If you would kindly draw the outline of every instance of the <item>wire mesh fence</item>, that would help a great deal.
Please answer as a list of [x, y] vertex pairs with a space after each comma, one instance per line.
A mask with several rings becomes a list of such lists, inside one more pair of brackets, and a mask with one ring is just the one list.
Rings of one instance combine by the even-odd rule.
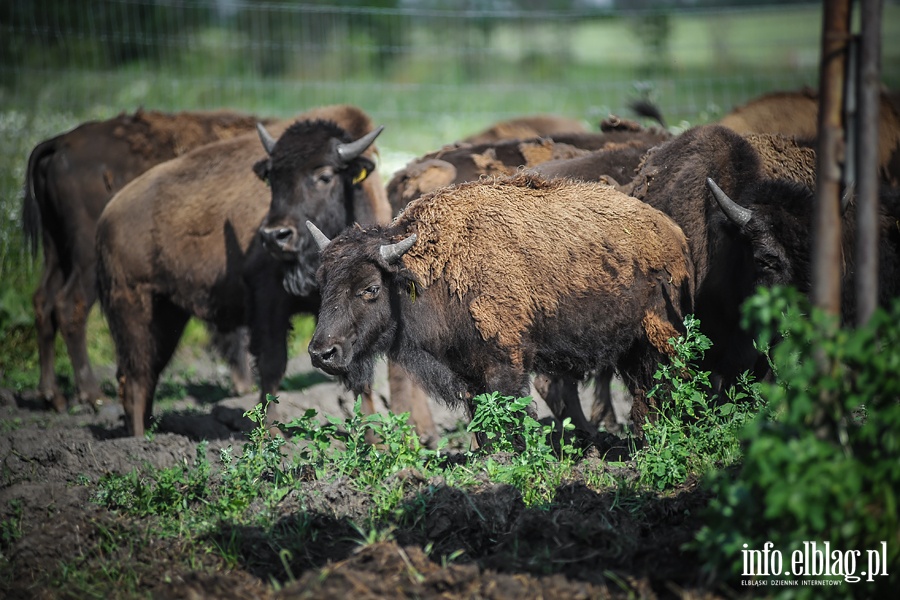
[[[420, 151], [459, 132], [516, 114], [550, 112], [596, 121], [610, 112], [624, 113], [634, 97], [646, 96], [658, 103], [671, 122], [708, 120], [755, 95], [771, 90], [817, 85], [821, 3], [762, 6], [722, 10], [627, 10], [600, 1], [557, 10], [516, 9], [542, 3], [407, 1], [378, 3], [390, 8], [276, 1], [222, 0], [8, 0], [0, 10], [0, 104], [36, 113], [104, 114], [143, 107], [167, 110], [225, 107], [285, 116], [312, 105], [349, 102], [362, 106], [381, 122], [417, 125], [434, 133], [415, 137]], [[889, 1], [884, 10], [884, 82], [890, 86], [900, 82], [900, 9]]]

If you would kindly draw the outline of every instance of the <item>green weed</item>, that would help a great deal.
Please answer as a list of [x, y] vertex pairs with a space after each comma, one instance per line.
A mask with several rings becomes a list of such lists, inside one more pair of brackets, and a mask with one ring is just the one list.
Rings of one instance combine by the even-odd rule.
[[711, 346], [710, 340], [700, 332], [700, 321], [688, 314], [684, 322], [686, 330], [684, 335], [670, 341], [676, 351], [669, 364], [660, 364], [654, 376], [659, 382], [647, 395], [657, 400], [659, 408], [654, 414], [656, 418], [644, 424], [645, 447], [635, 455], [641, 482], [660, 490], [676, 486], [686, 481], [690, 475], [704, 474], [717, 466], [729, 465], [740, 458], [740, 442], [738, 434], [745, 422], [757, 413], [762, 403], [760, 392], [749, 376], [744, 374], [735, 388], [727, 391], [725, 401], [710, 396], [710, 372], [700, 370], [696, 365]]
[[520, 491], [527, 506], [552, 502], [557, 487], [565, 477], [571, 474], [572, 466], [581, 455], [581, 451], [568, 442], [564, 433], [575, 428], [567, 417], [563, 422], [558, 451], [550, 442], [555, 431], [555, 424], [543, 425], [527, 414], [526, 409], [533, 399], [505, 397], [496, 392], [475, 397], [475, 412], [468, 428], [471, 433], [482, 434], [488, 441], [488, 447], [492, 453], [509, 453], [502, 462], [488, 456], [483, 466], [494, 482], [511, 484]]

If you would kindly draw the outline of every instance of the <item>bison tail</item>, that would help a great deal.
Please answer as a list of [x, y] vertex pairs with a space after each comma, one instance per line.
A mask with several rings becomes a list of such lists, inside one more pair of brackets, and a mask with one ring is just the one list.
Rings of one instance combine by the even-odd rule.
[[30, 246], [32, 256], [37, 257], [38, 245], [42, 231], [42, 216], [40, 203], [36, 189], [36, 180], [40, 177], [39, 166], [41, 161], [56, 150], [56, 138], [42, 142], [34, 148], [30, 155], [27, 167], [23, 193], [22, 225], [26, 240]]

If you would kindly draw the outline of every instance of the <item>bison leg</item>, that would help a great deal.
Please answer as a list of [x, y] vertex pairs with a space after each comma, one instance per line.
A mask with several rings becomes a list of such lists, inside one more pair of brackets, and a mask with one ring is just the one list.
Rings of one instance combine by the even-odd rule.
[[111, 301], [106, 311], [111, 333], [115, 341], [118, 364], [117, 377], [119, 384], [119, 396], [126, 414], [126, 429], [131, 436], [142, 436], [150, 423], [152, 415], [153, 399], [160, 374], [168, 363], [178, 343], [189, 317], [187, 313], [164, 300], [153, 301], [150, 294], [141, 294], [139, 290], [110, 293]]
[[[283, 292], [272, 294], [270, 289], [264, 291], [260, 288], [253, 288], [257, 296], [250, 301], [250, 350], [256, 360], [260, 389], [260, 401], [264, 405], [267, 395], [276, 395], [286, 369], [288, 360], [287, 339], [291, 327], [289, 301], [283, 299]], [[277, 405], [271, 405], [267, 413], [269, 424], [278, 419]]]
[[240, 327], [228, 333], [221, 332], [211, 325], [212, 344], [229, 365], [232, 384], [236, 394], [241, 395], [248, 393], [252, 388], [254, 382], [250, 354], [250, 335], [247, 327]]
[[[96, 299], [96, 292], [86, 293], [79, 269], [75, 269], [56, 298], [56, 311], [59, 321], [59, 326], [64, 338], [73, 369], [79, 402], [96, 407], [102, 403], [104, 396], [89, 361], [86, 336], [88, 312]], [[95, 285], [95, 278], [89, 277], [87, 283], [92, 289]]]
[[58, 412], [64, 412], [67, 408], [67, 402], [59, 388], [55, 372], [55, 340], [57, 332], [57, 319], [53, 300], [62, 284], [62, 276], [55, 250], [52, 244], [45, 241], [44, 246], [45, 263], [42, 277], [32, 299], [33, 303], [38, 344], [40, 372], [39, 392], [46, 402]]
[[597, 430], [592, 423], [587, 420], [582, 408], [578, 391], [579, 380], [573, 376], [569, 374], [552, 377], [544, 375], [538, 375], [535, 379], [535, 387], [550, 409], [555, 418], [561, 422], [568, 416], [577, 430], [589, 436], [596, 434]]
[[438, 438], [427, 394], [411, 377], [408, 371], [393, 361], [389, 361], [388, 366], [390, 405], [392, 412], [399, 413], [409, 412], [411, 421], [423, 445], [430, 448], [434, 448]]
[[611, 390], [611, 384], [614, 370], [605, 370], [598, 373], [594, 379], [594, 399], [592, 405], [590, 422], [596, 427], [602, 426], [606, 432], [617, 432], [620, 428], [616, 416], [613, 404]]

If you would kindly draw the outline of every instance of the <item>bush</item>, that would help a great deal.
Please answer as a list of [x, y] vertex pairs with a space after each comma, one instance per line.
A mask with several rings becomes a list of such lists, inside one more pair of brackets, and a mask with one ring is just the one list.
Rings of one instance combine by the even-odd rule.
[[[793, 289], [763, 290], [744, 307], [748, 322], [759, 328], [764, 346], [781, 337], [770, 353], [777, 383], [763, 385], [770, 409], [751, 422], [741, 436], [747, 445], [744, 460], [735, 477], [720, 472], [710, 483], [717, 497], [712, 502], [707, 526], [698, 534], [697, 545], [716, 575], [727, 579], [748, 578], [752, 571], [746, 563], [752, 551], [762, 551], [767, 543], [785, 559], [778, 580], [822, 579], [814, 569], [806, 575], [792, 575], [794, 553], [826, 548], [841, 552], [845, 560], [829, 567], [841, 584], [828, 590], [846, 596], [887, 597], [889, 589], [897, 589], [897, 567], [900, 563], [900, 523], [897, 504], [900, 488], [900, 300], [889, 311], [879, 310], [864, 328], [840, 328], [837, 319], [811, 307], [809, 301]], [[874, 571], [867, 563], [870, 550], [879, 556], [882, 575], [867, 575], [858, 583], [844, 576]], [[822, 589], [805, 585], [790, 589], [792, 594], [818, 596]], [[855, 566], [845, 561], [853, 551], [860, 551]]]

